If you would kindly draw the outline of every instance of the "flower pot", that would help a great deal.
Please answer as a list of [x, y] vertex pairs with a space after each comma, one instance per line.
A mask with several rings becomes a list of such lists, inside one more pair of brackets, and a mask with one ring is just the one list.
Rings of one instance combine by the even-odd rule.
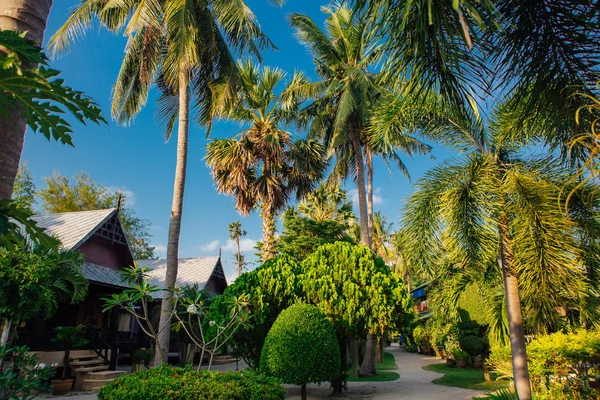
[[446, 366], [450, 367], [454, 367], [455, 366], [455, 362], [454, 359], [446, 358]]
[[467, 361], [465, 360], [456, 360], [456, 366], [459, 368], [466, 368], [467, 366]]
[[63, 395], [69, 393], [71, 390], [73, 383], [74, 380], [70, 378], [64, 380], [60, 379], [52, 379], [51, 381], [52, 393], [55, 395]]
[[481, 361], [473, 361], [473, 365], [472, 363], [473, 368], [481, 369], [483, 364]]

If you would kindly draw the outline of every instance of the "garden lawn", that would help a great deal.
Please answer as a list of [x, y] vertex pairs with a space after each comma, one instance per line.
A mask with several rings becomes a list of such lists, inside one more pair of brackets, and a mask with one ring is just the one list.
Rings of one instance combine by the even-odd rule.
[[348, 381], [351, 382], [384, 382], [393, 381], [399, 378], [399, 373], [392, 371], [398, 369], [394, 356], [388, 352], [384, 352], [383, 358], [383, 362], [376, 364], [377, 375], [373, 377], [358, 377], [357, 375], [353, 374], [350, 375]]
[[445, 375], [432, 381], [433, 383], [443, 385], [483, 391], [493, 391], [508, 387], [508, 381], [504, 380], [498, 381], [494, 381], [495, 377], [492, 374], [492, 383], [485, 382], [483, 371], [479, 369], [450, 367], [447, 367], [445, 363], [434, 364], [423, 367], [426, 370], [444, 374]]

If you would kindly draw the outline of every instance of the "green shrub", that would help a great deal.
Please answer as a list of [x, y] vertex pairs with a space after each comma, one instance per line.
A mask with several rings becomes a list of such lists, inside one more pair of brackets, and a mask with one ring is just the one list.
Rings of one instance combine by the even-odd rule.
[[427, 329], [426, 329], [424, 325], [419, 325], [414, 328], [413, 333], [413, 337], [415, 342], [417, 346], [419, 346], [422, 352], [429, 353], [431, 348], [431, 336]]
[[288, 308], [281, 313], [273, 325], [265, 340], [260, 362], [260, 371], [279, 378], [285, 383], [303, 386], [303, 393], [306, 383], [329, 381], [340, 374], [341, 357], [340, 350], [333, 327], [322, 311], [312, 305], [298, 304]]
[[418, 348], [417, 345], [411, 343], [406, 346], [406, 351], [412, 353], [416, 353], [418, 352]]
[[262, 375], [250, 370], [238, 372], [221, 373], [203, 370], [199, 371], [192, 370], [190, 366], [183, 368], [171, 368], [168, 364], [164, 366], [147, 370], [129, 375], [125, 375], [102, 387], [98, 396], [98, 400], [199, 400], [203, 399], [218, 400], [278, 400], [285, 399], [285, 392], [279, 380]]
[[[535, 338], [527, 347], [529, 370], [533, 391], [538, 399], [553, 398], [568, 399], [572, 398], [583, 399], [596, 399], [599, 393], [591, 389], [590, 381], [600, 370], [600, 332], [582, 330], [572, 333], [556, 333], [548, 335], [541, 335]], [[491, 368], [501, 374], [512, 376], [510, 347], [506, 347], [498, 349], [493, 349], [490, 359]]]
[[466, 336], [459, 340], [460, 345], [461, 349], [468, 353], [472, 357], [480, 356], [484, 349], [484, 343], [481, 338], [476, 336], [470, 335]]

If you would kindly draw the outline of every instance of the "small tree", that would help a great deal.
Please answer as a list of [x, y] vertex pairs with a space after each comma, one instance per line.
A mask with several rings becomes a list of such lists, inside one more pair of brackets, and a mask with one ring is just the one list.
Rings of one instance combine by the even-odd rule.
[[261, 357], [260, 368], [263, 372], [281, 379], [284, 383], [301, 385], [301, 394], [302, 400], [306, 400], [306, 387], [308, 383], [328, 381], [339, 375], [341, 362], [340, 350], [333, 327], [326, 317], [324, 313], [314, 306], [305, 304], [297, 304], [288, 308], [281, 313], [273, 325], [266, 338]]

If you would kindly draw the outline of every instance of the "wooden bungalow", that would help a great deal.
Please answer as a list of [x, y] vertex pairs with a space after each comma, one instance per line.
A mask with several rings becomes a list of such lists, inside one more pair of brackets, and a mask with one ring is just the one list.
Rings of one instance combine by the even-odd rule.
[[[134, 318], [124, 310], [104, 312], [102, 299], [128, 288], [119, 271], [128, 266], [132, 265], [134, 261], [128, 239], [123, 229], [117, 208], [111, 209], [43, 215], [33, 217], [39, 227], [44, 228], [47, 233], [58, 238], [64, 248], [83, 253], [85, 260], [82, 271], [89, 284], [88, 294], [85, 300], [75, 305], [62, 305], [53, 319], [45, 320], [42, 315], [22, 325], [18, 330], [18, 343], [29, 346], [33, 351], [51, 351], [55, 349], [51, 341], [52, 329], [57, 326], [73, 326], [81, 324], [86, 327], [85, 335], [90, 342], [87, 346], [108, 362], [109, 358], [113, 370], [118, 360], [118, 354], [131, 351], [149, 344], [149, 340], [140, 330]], [[221, 294], [227, 286], [220, 256], [214, 257], [180, 259], [177, 282], [179, 286], [196, 285], [201, 289]], [[152, 284], [161, 287], [165, 284], [166, 260], [138, 260], [139, 265], [149, 267]], [[157, 307], [163, 292], [157, 294]]]

